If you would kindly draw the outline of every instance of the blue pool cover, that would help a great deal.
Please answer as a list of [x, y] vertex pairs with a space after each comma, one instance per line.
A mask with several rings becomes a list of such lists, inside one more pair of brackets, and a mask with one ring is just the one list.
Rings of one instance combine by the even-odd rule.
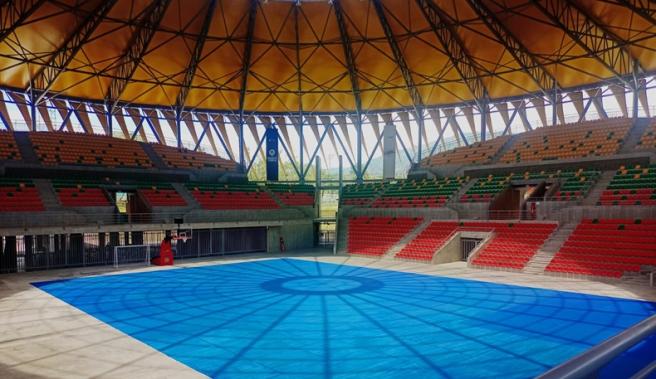
[[[211, 377], [301, 377], [424, 378], [435, 377], [458, 378], [526, 378], [535, 376], [656, 313], [656, 303], [442, 277], [292, 259], [273, 259], [249, 262], [35, 283], [37, 287], [196, 370]], [[619, 378], [630, 376], [635, 366], [656, 359], [656, 340], [652, 338], [642, 343], [604, 369], [602, 377]]]

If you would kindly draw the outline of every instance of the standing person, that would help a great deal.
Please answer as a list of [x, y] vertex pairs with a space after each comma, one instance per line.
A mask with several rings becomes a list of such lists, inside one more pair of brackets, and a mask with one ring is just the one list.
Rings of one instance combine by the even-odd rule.
[[171, 243], [173, 239], [169, 234], [163, 240], [160, 245], [160, 253], [159, 257], [153, 258], [151, 262], [155, 265], [173, 265], [173, 255]]
[[279, 249], [281, 253], [284, 253], [286, 249], [285, 241], [284, 240], [282, 236], [279, 239]]

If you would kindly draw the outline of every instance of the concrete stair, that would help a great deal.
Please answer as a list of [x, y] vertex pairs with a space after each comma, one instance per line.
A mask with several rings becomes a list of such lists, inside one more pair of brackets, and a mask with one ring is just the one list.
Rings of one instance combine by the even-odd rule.
[[14, 137], [16, 141], [18, 149], [22, 157], [23, 161], [27, 163], [37, 164], [41, 163], [37, 155], [29, 138], [29, 134], [26, 132], [15, 132]]
[[539, 274], [543, 273], [546, 266], [550, 263], [554, 256], [560, 249], [576, 227], [577, 223], [566, 223], [556, 230], [526, 265], [523, 270], [523, 272], [531, 274]]
[[629, 130], [618, 152], [619, 153], [629, 153], [633, 152], [645, 131], [650, 125], [650, 118], [639, 118], [635, 120], [632, 126]]
[[471, 179], [454, 194], [451, 197], [447, 202], [446, 205], [447, 206], [459, 203], [459, 199], [472, 187], [473, 187], [477, 180], [478, 179], [474, 178], [472, 179]]
[[425, 229], [432, 223], [432, 219], [424, 219], [424, 221], [414, 229], [407, 234], [398, 242], [389, 249], [382, 257], [382, 259], [393, 259], [395, 255], [399, 252], [409, 243], [413, 240]]
[[168, 167], [164, 161], [161, 158], [154, 150], [150, 144], [146, 143], [141, 143], [141, 145], [144, 151], [151, 161], [156, 168], [161, 169], [168, 169]]
[[31, 179], [38, 191], [46, 211], [63, 211], [64, 207], [62, 206], [56, 193], [49, 180], [43, 179]]
[[492, 156], [491, 163], [498, 163], [499, 159], [513, 146], [517, 137], [515, 136], [511, 136], [505, 144], [500, 147], [500, 148], [494, 156]]
[[582, 205], [587, 206], [592, 206], [596, 205], [600, 198], [603, 192], [608, 186], [615, 175], [615, 171], [604, 171], [600, 177], [588, 192], [588, 193], [582, 201]]
[[200, 205], [193, 196], [182, 183], [171, 183], [172, 187], [176, 190], [185, 201], [186, 202], [188, 206], [195, 208], [200, 208]]

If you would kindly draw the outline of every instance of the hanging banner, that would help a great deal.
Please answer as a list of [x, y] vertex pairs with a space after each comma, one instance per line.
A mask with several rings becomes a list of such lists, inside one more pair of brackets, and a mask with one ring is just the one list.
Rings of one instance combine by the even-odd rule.
[[279, 166], [278, 163], [279, 159], [278, 148], [278, 130], [275, 128], [267, 128], [266, 133], [266, 167], [267, 181], [278, 181], [279, 174], [278, 171]]

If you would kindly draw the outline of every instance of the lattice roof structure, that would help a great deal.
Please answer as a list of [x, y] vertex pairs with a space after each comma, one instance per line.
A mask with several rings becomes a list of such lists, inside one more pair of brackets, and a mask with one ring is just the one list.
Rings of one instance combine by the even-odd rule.
[[11, 0], [2, 2], [2, 29], [0, 36], [0, 86], [31, 91], [39, 97], [63, 96], [114, 104], [132, 104], [265, 113], [334, 113], [398, 109], [415, 110], [428, 106], [480, 102], [539, 93], [550, 95], [554, 89], [567, 89], [609, 81], [631, 87], [635, 77], [656, 69], [656, 4], [646, 0], [343, 0], [339, 1], [213, 0]]

